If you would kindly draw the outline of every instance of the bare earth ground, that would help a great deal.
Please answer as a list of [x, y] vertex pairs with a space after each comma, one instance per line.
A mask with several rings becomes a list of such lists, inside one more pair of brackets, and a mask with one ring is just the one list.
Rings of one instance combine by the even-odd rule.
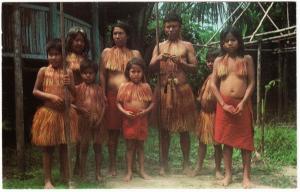
[[[134, 174], [133, 178], [129, 183], [122, 181], [125, 174], [124, 170], [119, 170], [118, 176], [114, 177], [105, 177], [104, 184], [105, 188], [188, 188], [192, 189], [207, 188], [225, 188], [222, 186], [218, 185], [214, 176], [213, 171], [214, 170], [212, 166], [213, 161], [209, 161], [210, 165], [206, 165], [206, 166], [198, 176], [194, 177], [189, 177], [181, 174], [181, 170], [171, 170], [171, 173], [163, 177], [158, 175], [158, 168], [152, 169], [152, 173], [148, 172], [152, 179], [148, 180], [141, 179], [138, 174]], [[252, 176], [252, 180], [253, 184], [252, 188], [275, 188], [273, 183], [278, 181], [277, 180], [284, 178], [288, 180], [293, 185], [286, 188], [297, 188], [297, 172], [296, 167], [287, 166], [283, 168], [281, 172], [276, 174], [271, 174], [267, 171], [259, 170], [261, 171], [253, 171]], [[233, 169], [234, 173], [233, 178], [233, 182], [227, 188], [242, 188], [241, 182], [242, 180], [242, 169], [238, 167]], [[253, 165], [253, 169], [256, 169], [255, 165]], [[105, 175], [107, 170], [104, 170]]]

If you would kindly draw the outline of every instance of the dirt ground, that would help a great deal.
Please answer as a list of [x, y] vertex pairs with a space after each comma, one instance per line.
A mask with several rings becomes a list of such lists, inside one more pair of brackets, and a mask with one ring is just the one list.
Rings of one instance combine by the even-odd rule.
[[[154, 168], [150, 174], [151, 178], [150, 180], [145, 180], [140, 178], [138, 174], [134, 174], [133, 179], [129, 182], [124, 182], [123, 178], [125, 174], [124, 170], [120, 170], [118, 176], [114, 177], [106, 177], [104, 183], [106, 188], [170, 188], [179, 189], [185, 188], [190, 189], [217, 188], [224, 189], [224, 187], [219, 185], [216, 180], [213, 173], [213, 160], [209, 164], [204, 167], [202, 171], [198, 176], [194, 177], [189, 177], [185, 175], [181, 174], [181, 170], [172, 170], [168, 175], [164, 176], [158, 176], [158, 168]], [[273, 174], [268, 173], [270, 172], [257, 171], [255, 165], [253, 165], [253, 170], [252, 177], [252, 181], [253, 183], [252, 188], [276, 188], [276, 183], [279, 178], [284, 178], [288, 180], [291, 184], [290, 186], [285, 186], [288, 188], [297, 188], [297, 171], [296, 167], [290, 167], [292, 166], [284, 167], [279, 173]], [[233, 169], [233, 182], [225, 188], [242, 188], [241, 182], [242, 182], [242, 167], [238, 167]]]

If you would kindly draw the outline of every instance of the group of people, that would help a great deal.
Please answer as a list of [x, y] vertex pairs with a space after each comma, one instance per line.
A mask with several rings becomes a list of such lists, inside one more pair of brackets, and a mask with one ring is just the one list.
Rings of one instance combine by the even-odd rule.
[[[121, 133], [126, 141], [126, 154], [127, 172], [124, 178], [126, 182], [131, 181], [137, 155], [139, 164], [139, 173], [142, 178], [149, 179], [149, 175], [145, 172], [144, 161], [144, 142], [147, 138], [149, 118], [155, 127], [159, 126], [160, 154], [160, 175], [165, 175], [169, 170], [168, 157], [171, 133], [180, 133], [180, 143], [183, 156], [183, 173], [194, 177], [201, 171], [208, 144], [213, 144], [215, 149], [216, 177], [223, 186], [229, 185], [232, 180], [232, 154], [233, 148], [241, 148], [243, 164], [243, 187], [247, 188], [251, 185], [250, 178], [251, 152], [254, 150], [251, 99], [254, 88], [254, 66], [251, 56], [244, 54], [244, 47], [241, 35], [235, 28], [230, 27], [223, 30], [220, 35], [220, 51], [209, 51], [206, 60], [207, 65], [212, 72], [199, 90], [197, 100], [200, 104], [200, 111], [198, 115], [192, 88], [188, 82], [187, 75], [197, 71], [197, 59], [193, 45], [189, 42], [182, 40], [181, 33], [181, 18], [175, 14], [170, 14], [164, 18], [164, 31], [167, 39], [155, 46], [148, 71], [139, 51], [131, 49], [129, 45], [130, 31], [127, 24], [119, 22], [112, 27], [111, 36], [113, 47], [103, 49], [98, 70], [97, 64], [88, 59], [89, 42], [85, 31], [79, 27], [71, 27], [66, 39], [67, 69], [64, 73], [63, 66], [62, 45], [59, 39], [50, 40], [46, 45], [48, 65], [39, 70], [33, 91], [34, 96], [44, 101], [44, 105], [39, 108], [34, 115], [32, 127], [32, 143], [42, 147], [43, 151], [44, 188], [54, 188], [51, 178], [51, 171], [54, 148], [59, 146], [60, 162], [60, 173], [63, 181], [68, 180], [69, 176], [67, 145], [65, 129], [65, 109], [69, 108], [70, 139], [72, 143], [76, 143], [76, 160], [73, 174], [79, 174], [83, 179], [86, 173], [85, 169], [89, 144], [93, 143], [96, 165], [96, 180], [102, 180], [101, 168], [102, 154], [102, 145], [107, 144], [109, 156], [109, 175], [117, 176], [116, 157], [119, 137]], [[199, 156], [195, 169], [191, 170], [189, 165], [190, 135], [195, 130], [199, 139]], [[152, 90], [146, 79], [147, 71], [157, 72], [159, 76], [157, 86]], [[224, 160], [225, 176], [221, 170], [222, 151]], [[70, 106], [65, 105], [66, 98], [70, 100]], [[99, 70], [99, 84], [96, 79]]]

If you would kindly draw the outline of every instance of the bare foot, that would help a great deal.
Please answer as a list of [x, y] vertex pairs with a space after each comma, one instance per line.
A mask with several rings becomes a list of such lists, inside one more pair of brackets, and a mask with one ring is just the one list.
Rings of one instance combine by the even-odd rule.
[[252, 183], [249, 178], [244, 178], [242, 183], [243, 187], [243, 188], [247, 189], [252, 187]]
[[232, 182], [232, 178], [228, 176], [229, 177], [226, 177], [223, 179], [219, 181], [218, 182], [219, 185], [223, 186], [227, 186]]
[[127, 173], [127, 174], [124, 178], [123, 180], [126, 182], [129, 182], [132, 178], [132, 173]]
[[191, 171], [190, 172], [188, 175], [188, 176], [193, 177], [197, 176], [199, 173], [199, 169], [193, 169], [195, 170]]
[[215, 175], [216, 179], [223, 179], [224, 178], [223, 174], [219, 171], [216, 171]]
[[165, 168], [163, 167], [161, 167], [159, 171], [159, 175], [161, 176], [165, 176], [166, 175]]
[[183, 174], [188, 175], [192, 174], [192, 171], [189, 166], [185, 166], [183, 169]]
[[117, 176], [117, 173], [115, 168], [111, 168], [113, 169], [110, 169], [108, 175], [113, 176]]
[[45, 189], [54, 189], [54, 187], [50, 181], [48, 182], [46, 182], [44, 188]]
[[143, 179], [147, 180], [151, 179], [151, 177], [143, 171], [142, 172], [141, 170], [140, 175]]
[[97, 175], [96, 176], [96, 181], [101, 182], [103, 182], [104, 178], [101, 174]]

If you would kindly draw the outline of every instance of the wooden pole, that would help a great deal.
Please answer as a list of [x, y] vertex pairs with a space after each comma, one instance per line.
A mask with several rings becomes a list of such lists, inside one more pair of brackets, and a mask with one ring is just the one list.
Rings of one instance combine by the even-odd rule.
[[[267, 14], [267, 17], [269, 20], [277, 30], [279, 30], [278, 26], [275, 24], [271, 17]], [[259, 1], [258, 3], [260, 7], [263, 11], [265, 14], [266, 12], [264, 8]], [[282, 34], [282, 33], [281, 32], [281, 34]]]
[[258, 43], [257, 56], [257, 84], [256, 88], [257, 92], [257, 105], [256, 109], [257, 107], [256, 121], [257, 125], [260, 125], [261, 121], [261, 52], [262, 46], [261, 42]]
[[[288, 58], [288, 54], [285, 54], [283, 58], [283, 73], [282, 80], [283, 96], [283, 111], [288, 111], [288, 97], [287, 80], [287, 72]], [[286, 44], [285, 45], [286, 47]]]
[[[157, 114], [157, 123], [159, 135], [159, 154], [160, 166], [163, 166], [162, 153], [162, 137], [161, 128], [162, 130], [161, 123], [161, 93], [160, 76], [160, 64], [159, 64], [157, 80], [158, 97], [156, 103], [157, 109], [158, 107]], [[159, 44], [159, 16], [158, 1], [156, 4], [156, 39], [157, 55], [161, 54], [160, 53]]]
[[221, 26], [214, 34], [207, 42], [207, 43], [204, 44], [207, 45], [210, 43], [210, 42], [216, 35], [223, 27], [227, 22], [235, 13], [241, 6], [243, 3], [240, 3], [239, 5], [232, 13], [225, 21]]
[[98, 2], [93, 2], [92, 5], [92, 40], [93, 44], [92, 49], [92, 57], [94, 61], [94, 62], [98, 63], [99, 62], [100, 52], [100, 43], [99, 24], [99, 15], [98, 6]]
[[57, 3], [48, 3], [50, 4], [49, 7], [49, 33], [50, 39], [57, 38], [59, 37], [59, 18], [57, 12]]
[[259, 29], [263, 22], [268, 13], [273, 5], [274, 2], [272, 2], [265, 13], [259, 24], [251, 36], [250, 41], [252, 41], [252, 40]]
[[25, 173], [25, 166], [26, 168], [25, 159], [25, 154], [24, 131], [24, 122], [23, 99], [23, 85], [22, 64], [22, 60], [21, 56], [22, 50], [21, 31], [21, 27], [20, 8], [18, 4], [14, 4], [13, 11], [13, 19], [14, 23], [13, 28], [14, 50], [14, 65], [15, 87], [15, 111], [16, 117], [15, 115], [16, 133], [16, 137], [17, 159], [17, 165], [19, 170], [22, 175]]
[[[68, 87], [64, 87], [64, 98], [65, 102], [64, 121], [64, 130], [67, 143], [68, 172], [69, 175], [68, 180], [68, 184], [69, 188], [73, 188], [72, 178], [71, 163], [71, 152], [70, 133], [70, 115], [69, 117], [70, 101], [69, 92], [67, 88]], [[64, 74], [67, 74], [67, 68], [65, 56], [65, 34], [64, 19], [64, 15], [63, 4], [61, 1], [60, 6], [60, 28], [62, 47], [62, 52], [63, 68]]]
[[[278, 80], [279, 78], [278, 87], [278, 94], [277, 92], [278, 98], [277, 97], [278, 101], [278, 105], [277, 112], [278, 118], [280, 118], [282, 114], [282, 62], [283, 56], [282, 58], [282, 53], [278, 53]], [[282, 46], [281, 41], [279, 44], [279, 50], [281, 50]]]
[[239, 19], [244, 13], [248, 8], [250, 6], [250, 2], [249, 2], [242, 12], [240, 14], [235, 20], [232, 25], [233, 27]]

